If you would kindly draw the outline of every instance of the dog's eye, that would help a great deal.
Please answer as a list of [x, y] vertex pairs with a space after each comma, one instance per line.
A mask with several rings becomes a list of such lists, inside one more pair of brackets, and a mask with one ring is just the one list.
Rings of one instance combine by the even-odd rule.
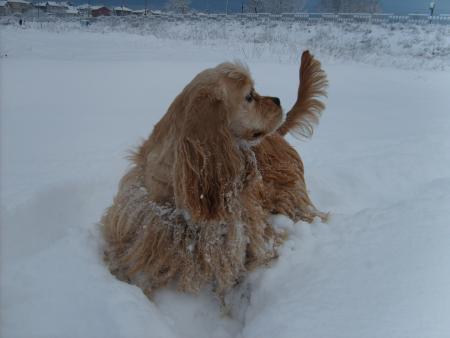
[[261, 131], [257, 132], [254, 132], [252, 136], [254, 140], [255, 139], [256, 139], [264, 135], [265, 134]]
[[245, 98], [246, 101], [250, 103], [251, 102], [253, 101], [253, 93], [249, 93]]

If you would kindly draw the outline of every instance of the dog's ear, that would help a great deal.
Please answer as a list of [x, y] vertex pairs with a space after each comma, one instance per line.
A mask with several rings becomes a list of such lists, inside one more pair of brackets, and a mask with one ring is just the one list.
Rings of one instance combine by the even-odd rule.
[[174, 179], [175, 199], [177, 208], [187, 212], [192, 221], [197, 222], [217, 220], [225, 220], [230, 214], [232, 207], [230, 203], [235, 200], [235, 196], [241, 180], [240, 176], [243, 169], [242, 156], [229, 130], [229, 116], [222, 92], [209, 92], [199, 93], [190, 100], [185, 108], [184, 119], [180, 134], [177, 138]]

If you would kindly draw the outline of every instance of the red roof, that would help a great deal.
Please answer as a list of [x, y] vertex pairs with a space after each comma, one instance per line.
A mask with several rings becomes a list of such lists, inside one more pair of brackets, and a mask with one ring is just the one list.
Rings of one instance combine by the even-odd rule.
[[99, 8], [91, 10], [91, 14], [93, 17], [102, 16], [110, 16], [111, 14], [111, 10], [107, 7], [104, 6]]

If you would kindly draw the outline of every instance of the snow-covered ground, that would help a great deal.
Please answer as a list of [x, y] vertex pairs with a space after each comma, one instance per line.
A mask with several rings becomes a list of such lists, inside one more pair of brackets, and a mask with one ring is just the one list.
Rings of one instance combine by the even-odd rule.
[[[110, 38], [99, 39], [93, 34], [88, 45], [68, 44], [72, 39], [64, 37], [60, 42], [67, 45], [63, 52], [68, 56], [77, 57], [85, 54], [84, 48], [88, 46], [97, 49], [104, 44], [124, 43], [132, 48], [120, 48], [120, 54], [112, 57], [121, 58], [126, 55], [134, 58], [140, 56], [146, 58], [148, 49], [164, 49], [164, 53], [157, 54], [165, 60], [174, 56], [179, 59], [178, 51], [188, 51], [195, 54], [194, 60], [204, 59], [206, 50], [206, 58], [210, 60], [210, 52], [226, 57], [237, 58], [250, 62], [295, 63], [302, 50], [311, 49], [322, 60], [330, 64], [352, 63], [356, 62], [370, 65], [387, 66], [405, 69], [427, 69], [442, 70], [450, 68], [450, 24], [381, 23], [375, 24], [352, 22], [287, 21], [262, 19], [256, 20], [246, 20], [218, 18], [211, 18], [196, 22], [191, 19], [172, 21], [151, 16], [147, 18], [129, 17], [106, 17], [94, 19], [88, 26], [85, 20], [75, 19], [42, 18], [38, 21], [25, 20], [24, 26], [29, 29], [35, 29], [62, 34], [77, 34], [77, 32], [89, 32], [105, 34], [126, 32], [131, 34], [127, 40]], [[18, 26], [17, 18], [0, 17], [0, 25], [8, 23]], [[178, 48], [165, 50], [169, 41]], [[23, 48], [38, 47], [41, 45], [26, 43]], [[21, 40], [30, 35], [19, 35]], [[51, 48], [42, 52], [52, 53]], [[12, 52], [2, 48], [3, 53]]]
[[[243, 43], [227, 44], [160, 39], [154, 36], [115, 32], [25, 30], [3, 27], [1, 33], [0, 105], [1, 117], [1, 290], [0, 337], [94, 337], [211, 338], [215, 337], [262, 338], [278, 337], [335, 338], [442, 338], [450, 336], [450, 116], [450, 76], [445, 58], [433, 58], [441, 70], [410, 70], [387, 67], [388, 63], [408, 65], [409, 59], [393, 59], [392, 54], [376, 54], [374, 64], [350, 62], [345, 57], [330, 59], [320, 46], [330, 83], [327, 108], [312, 140], [305, 142], [290, 139], [304, 159], [308, 185], [317, 207], [332, 214], [329, 224], [292, 224], [287, 218], [277, 217], [273, 221], [290, 229], [290, 239], [282, 248], [280, 257], [271, 267], [254, 272], [230, 298], [233, 317], [222, 317], [218, 302], [206, 291], [197, 296], [182, 294], [172, 290], [162, 290], [151, 303], [138, 288], [116, 280], [104, 266], [101, 257], [101, 242], [96, 225], [104, 209], [110, 205], [118, 183], [128, 164], [124, 158], [128, 150], [149, 134], [174, 97], [198, 71], [228, 59], [243, 57], [252, 71], [258, 92], [280, 97], [285, 109], [292, 104], [296, 95], [298, 64], [280, 58], [280, 52], [267, 50], [264, 58], [238, 52]], [[427, 45], [434, 35], [421, 34], [417, 44]], [[405, 40], [414, 38], [405, 33]]]

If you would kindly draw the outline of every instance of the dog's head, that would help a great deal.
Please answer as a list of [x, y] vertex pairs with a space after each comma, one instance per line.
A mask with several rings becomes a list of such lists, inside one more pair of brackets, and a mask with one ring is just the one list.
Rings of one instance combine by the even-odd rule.
[[239, 63], [223, 63], [214, 68], [208, 69], [198, 74], [186, 87], [180, 95], [184, 101], [185, 117], [187, 122], [194, 124], [193, 129], [206, 125], [213, 130], [217, 127], [228, 128], [231, 134], [236, 140], [251, 141], [259, 140], [276, 129], [282, 123], [282, 111], [279, 99], [275, 97], [261, 96], [255, 91], [253, 81], [247, 68]]
[[280, 124], [282, 120], [282, 112], [279, 98], [262, 96], [255, 91], [253, 81], [247, 68], [240, 64], [225, 63], [216, 67], [214, 70], [220, 78], [219, 82], [224, 94], [224, 104], [229, 115], [229, 126], [232, 133], [236, 138], [244, 141], [256, 141], [275, 130]]
[[246, 67], [238, 63], [223, 63], [214, 68], [208, 69], [200, 73], [187, 85], [171, 107], [177, 122], [177, 137], [178, 141], [174, 176], [176, 201], [178, 207], [186, 210], [196, 220], [223, 219], [229, 210], [229, 200], [233, 199], [245, 168], [245, 158], [240, 147], [244, 144], [255, 144], [268, 134], [276, 130], [282, 121], [282, 110], [278, 98], [261, 96], [255, 91], [253, 81]]

